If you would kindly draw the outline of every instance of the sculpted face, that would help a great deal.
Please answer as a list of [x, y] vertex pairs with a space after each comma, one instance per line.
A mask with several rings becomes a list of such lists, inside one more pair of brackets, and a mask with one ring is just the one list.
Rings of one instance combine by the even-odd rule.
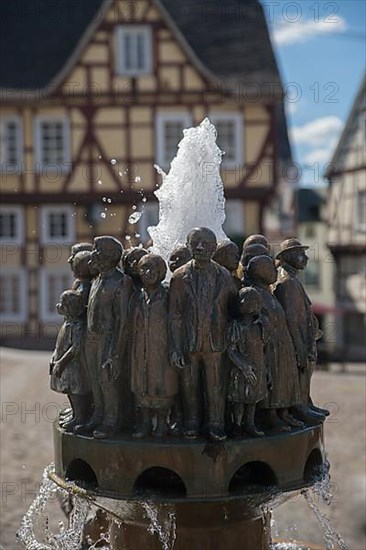
[[301, 270], [305, 269], [309, 259], [304, 249], [298, 248], [299, 249], [294, 248], [296, 249], [290, 250], [287, 252], [285, 257], [289, 264], [293, 266], [296, 269]]
[[138, 266], [140, 259], [148, 253], [147, 251], [141, 248], [136, 248], [128, 252], [123, 262], [124, 270], [126, 274], [132, 277], [139, 277], [139, 270]]
[[195, 261], [199, 264], [205, 265], [209, 263], [216, 250], [217, 243], [216, 238], [213, 232], [209, 230], [204, 230], [198, 229], [193, 231], [189, 234], [188, 241], [188, 247]]
[[107, 261], [108, 259], [106, 254], [104, 250], [103, 252], [103, 247], [101, 243], [97, 241], [95, 243], [91, 254], [90, 263], [91, 268], [96, 270], [99, 272], [104, 267], [106, 259]]
[[148, 288], [157, 286], [164, 278], [166, 273], [166, 266], [164, 260], [160, 256], [147, 254], [141, 259], [138, 264], [138, 270], [139, 276], [142, 282], [143, 286]]

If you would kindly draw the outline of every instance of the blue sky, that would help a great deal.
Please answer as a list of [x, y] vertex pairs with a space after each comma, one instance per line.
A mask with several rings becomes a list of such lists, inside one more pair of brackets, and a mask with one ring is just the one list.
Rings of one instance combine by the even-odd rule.
[[322, 175], [326, 164], [330, 161], [364, 74], [366, 57], [365, 35], [366, 3], [362, 0], [315, 1], [299, 0], [292, 2], [288, 0], [260, 0], [264, 7], [283, 81], [287, 91], [286, 105], [294, 158], [299, 164], [302, 170], [302, 185], [323, 184]]

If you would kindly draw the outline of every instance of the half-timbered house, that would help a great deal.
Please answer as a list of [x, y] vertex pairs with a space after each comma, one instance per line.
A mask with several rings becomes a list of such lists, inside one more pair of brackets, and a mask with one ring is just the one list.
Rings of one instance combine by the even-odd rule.
[[[217, 128], [219, 145], [225, 152], [222, 174], [227, 202], [226, 234], [239, 240], [252, 232], [266, 231], [270, 237], [278, 238], [292, 232], [292, 192], [287, 180], [287, 165], [291, 160], [284, 110], [284, 94], [262, 7], [256, 0], [203, 1], [151, 0], [77, 0], [71, 1], [25, 0], [4, 0], [0, 3], [1, 87], [1, 205], [0, 229], [2, 270], [0, 303], [3, 340], [42, 342], [54, 336], [59, 322], [54, 306], [61, 290], [69, 286], [71, 276], [67, 262], [70, 244], [79, 241], [91, 241], [95, 234], [113, 234], [127, 245], [137, 240], [148, 241], [147, 227], [157, 221], [157, 204], [153, 193], [161, 180], [153, 164], [168, 170], [184, 128], [199, 124], [207, 115]], [[130, 214], [144, 206], [144, 213], [137, 225], [129, 225]]]
[[335, 264], [335, 285], [337, 313], [336, 318], [336, 330], [337, 344], [345, 360], [366, 360], [365, 342], [366, 328], [366, 76], [358, 92], [343, 132], [326, 175], [329, 180], [330, 195], [328, 245], [332, 252]]

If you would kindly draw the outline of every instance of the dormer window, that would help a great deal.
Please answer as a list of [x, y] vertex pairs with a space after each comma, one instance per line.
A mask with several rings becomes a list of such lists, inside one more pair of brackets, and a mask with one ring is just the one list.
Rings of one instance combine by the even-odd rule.
[[152, 71], [152, 34], [150, 26], [136, 25], [125, 25], [117, 28], [116, 37], [116, 41], [117, 53], [116, 57], [117, 61], [117, 73], [122, 76], [136, 76], [150, 74]]

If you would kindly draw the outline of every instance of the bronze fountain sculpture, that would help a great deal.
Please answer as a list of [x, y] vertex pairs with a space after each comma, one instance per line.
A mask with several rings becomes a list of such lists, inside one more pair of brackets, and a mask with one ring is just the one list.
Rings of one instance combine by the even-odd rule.
[[[199, 126], [186, 130], [168, 175], [163, 173], [163, 184], [156, 193], [161, 206], [159, 224], [149, 230], [153, 245], [147, 251], [140, 246], [124, 251], [121, 242], [112, 236], [96, 236], [93, 243], [78, 243], [72, 246], [69, 262], [75, 278], [72, 288], [61, 295], [57, 311], [65, 317], [50, 364], [51, 388], [68, 395], [72, 407], [62, 411], [53, 426], [55, 465], [49, 476], [59, 486], [99, 508], [85, 530], [95, 528], [108, 530], [110, 547], [115, 550], [173, 549], [178, 550], [231, 550], [240, 547], [244, 550], [269, 550], [271, 537], [269, 508], [311, 484], [327, 469], [323, 440], [323, 423], [328, 411], [315, 407], [310, 396], [310, 382], [316, 360], [316, 340], [321, 336], [309, 300], [296, 274], [306, 266], [305, 246], [294, 238], [283, 242], [276, 258], [271, 257], [271, 246], [264, 235], [250, 235], [244, 242], [242, 252], [223, 232], [225, 201], [220, 171], [222, 153], [217, 146], [215, 129], [206, 118]], [[174, 526], [169, 544], [148, 507], [153, 505], [163, 518], [164, 530]], [[210, 163], [209, 177], [204, 169]]]
[[[92, 250], [76, 250], [71, 263], [76, 279], [72, 290], [63, 291], [57, 308], [64, 320], [50, 364], [52, 389], [68, 394], [72, 411], [61, 415], [54, 425], [55, 457], [55, 481], [64, 485], [71, 481], [84, 488], [103, 509], [119, 517], [121, 523], [111, 529], [111, 549], [160, 548], [160, 543], [147, 531], [148, 521], [140, 504], [145, 498], [172, 508], [176, 519], [175, 549], [235, 549], [239, 537], [245, 550], [268, 550], [270, 542], [269, 514], [262, 507], [275, 495], [307, 486], [325, 461], [322, 437], [322, 424], [327, 411], [314, 407], [310, 397], [310, 381], [316, 359], [316, 342], [319, 332], [309, 299], [295, 273], [306, 266], [305, 246], [295, 239], [285, 240], [278, 255], [279, 273], [263, 236], [252, 236], [244, 246], [242, 257], [242, 281], [227, 269], [240, 254], [233, 243], [218, 243], [214, 232], [205, 226], [190, 230], [185, 244], [172, 252], [171, 263], [173, 274], [170, 284], [163, 282], [168, 268], [162, 257], [149, 251], [137, 252], [133, 267], [134, 280], [119, 268], [123, 250], [121, 243], [111, 236], [95, 237]], [[85, 257], [91, 270], [85, 270]]]

